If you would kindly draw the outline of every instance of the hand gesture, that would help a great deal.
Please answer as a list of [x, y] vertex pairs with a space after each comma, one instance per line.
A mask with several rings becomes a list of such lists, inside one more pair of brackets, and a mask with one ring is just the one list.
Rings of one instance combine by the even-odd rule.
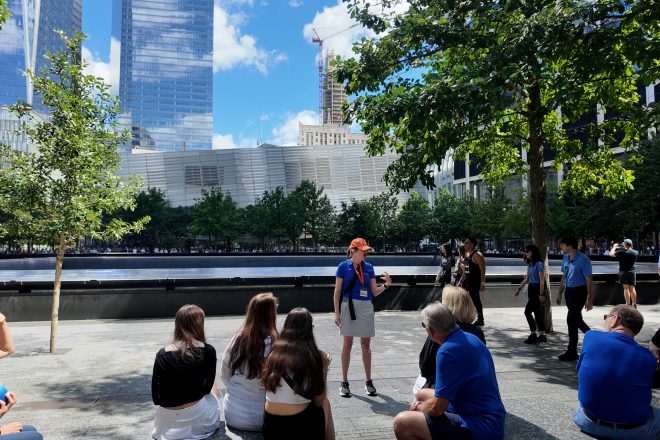
[[392, 284], [392, 281], [390, 276], [387, 272], [383, 272], [380, 277], [388, 286]]
[[341, 317], [338, 313], [335, 313], [334, 322], [337, 327], [341, 327], [342, 322]]
[[418, 407], [421, 402], [417, 400], [416, 400], [412, 402], [410, 406], [410, 411], [416, 411]]

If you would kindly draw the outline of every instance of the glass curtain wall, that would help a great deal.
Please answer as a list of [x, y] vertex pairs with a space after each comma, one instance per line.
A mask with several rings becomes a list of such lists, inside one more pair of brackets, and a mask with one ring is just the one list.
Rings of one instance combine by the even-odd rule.
[[120, 46], [120, 73], [119, 96], [123, 110], [120, 120], [122, 128], [128, 129], [132, 135], [131, 147], [173, 151], [182, 151], [196, 149], [212, 149], [213, 44], [213, 0], [113, 0], [113, 37]]

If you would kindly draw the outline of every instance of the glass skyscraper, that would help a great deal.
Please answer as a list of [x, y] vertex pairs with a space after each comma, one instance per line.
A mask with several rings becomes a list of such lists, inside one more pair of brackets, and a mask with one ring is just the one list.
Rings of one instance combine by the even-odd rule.
[[213, 0], [113, 0], [113, 37], [120, 45], [120, 71], [119, 92], [120, 104], [123, 110], [120, 119], [121, 127], [129, 130], [132, 135], [131, 147], [136, 147], [169, 151], [212, 148], [213, 41]]
[[0, 31], [0, 106], [15, 104], [19, 98], [29, 103], [34, 103], [38, 108], [38, 98], [33, 97], [32, 85], [23, 73], [27, 68], [39, 74], [46, 61], [44, 57], [47, 52], [58, 52], [64, 49], [64, 44], [54, 30], [61, 29], [68, 35], [82, 30], [82, 0], [9, 0], [8, 4], [11, 15]]

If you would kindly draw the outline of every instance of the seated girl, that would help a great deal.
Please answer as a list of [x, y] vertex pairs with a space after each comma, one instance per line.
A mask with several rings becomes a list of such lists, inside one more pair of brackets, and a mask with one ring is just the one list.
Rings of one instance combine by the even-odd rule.
[[192, 439], [204, 439], [212, 435], [220, 426], [220, 416], [219, 395], [215, 385], [216, 363], [216, 352], [213, 346], [205, 343], [204, 320], [204, 311], [195, 305], [184, 305], [176, 312], [173, 342], [158, 352], [154, 364], [152, 383], [152, 401], [157, 405], [154, 430], [152, 432], [152, 438], [159, 440]]
[[249, 303], [247, 309], [245, 322], [230, 342], [223, 356], [221, 371], [221, 379], [226, 389], [223, 403], [225, 420], [227, 425], [234, 428], [247, 431], [261, 431], [263, 424], [266, 395], [261, 384], [261, 374], [266, 358], [270, 352], [272, 343], [277, 339], [276, 318], [277, 300], [272, 293], [262, 293], [253, 297]]
[[262, 373], [262, 379], [266, 394], [265, 413], [263, 431], [264, 439], [307, 439], [311, 440], [334, 439], [334, 427], [327, 395], [327, 376], [330, 359], [326, 354], [318, 350], [313, 333], [312, 316], [306, 308], [295, 308], [288, 314], [281, 332], [267, 360]]

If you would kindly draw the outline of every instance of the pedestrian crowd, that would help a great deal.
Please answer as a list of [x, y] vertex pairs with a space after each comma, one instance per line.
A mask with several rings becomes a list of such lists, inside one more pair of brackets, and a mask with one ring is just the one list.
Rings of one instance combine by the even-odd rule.
[[[327, 376], [332, 360], [315, 342], [313, 317], [307, 309], [297, 307], [288, 313], [280, 330], [276, 327], [278, 300], [272, 293], [259, 293], [248, 304], [244, 322], [231, 339], [220, 360], [220, 381], [226, 392], [221, 397], [217, 384], [218, 355], [214, 347], [206, 342], [203, 310], [195, 305], [184, 305], [176, 312], [172, 340], [155, 355], [151, 388], [156, 411], [151, 438], [163, 440], [208, 438], [221, 427], [222, 412], [227, 426], [243, 431], [261, 431], [265, 439], [334, 439], [335, 429], [328, 395]], [[410, 409], [395, 415], [392, 428], [397, 439], [504, 439], [506, 411], [500, 395], [494, 363], [481, 327], [485, 325], [480, 295], [485, 292], [486, 260], [471, 237], [460, 247], [456, 258], [450, 244], [443, 245], [436, 285], [442, 289], [441, 300], [430, 304], [421, 311], [421, 326], [427, 337], [419, 353], [419, 374], [412, 391]], [[634, 341], [645, 321], [636, 307], [634, 264], [636, 255], [627, 239], [609, 253], [620, 261], [620, 280], [626, 291], [626, 304], [614, 306], [604, 317], [603, 331], [591, 330], [582, 319], [582, 309], [591, 310], [594, 296], [590, 259], [580, 252], [573, 236], [561, 239], [563, 253], [561, 287], [556, 303], [566, 302], [569, 339], [567, 350], [557, 358], [561, 361], [578, 361], [578, 400], [573, 423], [593, 438], [632, 439], [660, 439], [660, 409], [651, 406], [652, 386], [660, 386], [660, 329], [647, 349]], [[348, 373], [354, 338], [359, 337], [366, 394], [372, 397], [378, 394], [371, 373], [371, 342], [375, 335], [373, 298], [384, 293], [393, 282], [387, 271], [378, 276], [366, 257], [372, 249], [363, 238], [355, 238], [349, 246], [347, 257], [337, 268], [333, 297], [335, 322], [342, 340], [340, 397], [352, 397]], [[514, 295], [528, 294], [524, 312], [530, 331], [525, 344], [545, 343], [545, 308], [548, 303], [547, 274], [539, 248], [531, 243], [523, 249], [528, 271]], [[34, 427], [17, 422], [0, 426], [0, 438], [10, 440], [38, 440], [43, 437]], [[0, 313], [0, 359], [16, 350], [6, 319]], [[15, 393], [0, 386], [0, 417], [5, 416], [17, 400]], [[577, 353], [579, 330], [585, 334], [581, 352]]]

